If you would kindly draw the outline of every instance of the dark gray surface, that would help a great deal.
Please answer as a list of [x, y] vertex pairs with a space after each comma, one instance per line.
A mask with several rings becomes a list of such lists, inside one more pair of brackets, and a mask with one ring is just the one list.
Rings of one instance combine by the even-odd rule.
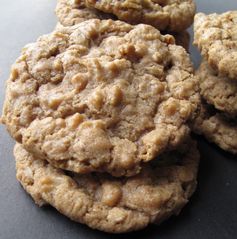
[[[160, 226], [150, 226], [145, 230], [127, 235], [118, 235], [112, 237], [123, 238], [129, 238], [133, 236], [136, 238], [182, 239], [187, 238], [191, 239], [208, 238], [222, 239], [226, 238], [231, 239], [237, 238], [237, 162], [234, 156], [225, 153], [201, 138], [198, 138], [202, 157], [199, 179], [199, 186], [189, 205], [185, 208], [179, 217], [171, 219]], [[78, 238], [82, 239], [105, 238], [111, 238], [111, 235], [91, 230], [85, 226], [72, 222], [51, 208], [38, 208], [27, 194], [23, 190], [17, 182], [15, 178], [14, 160], [12, 155], [13, 141], [8, 135], [4, 127], [0, 125], [0, 158], [1, 162], [0, 171], [0, 239], [33, 239]], [[19, 54], [21, 49], [25, 44], [36, 40], [38, 36], [49, 32], [54, 28], [56, 21], [53, 11], [56, 3], [56, 0], [16, 0], [12, 1], [0, 0], [0, 108], [2, 108], [5, 81], [8, 77], [10, 66], [15, 59]], [[237, 8], [237, 0], [200, 0], [197, 1], [198, 11], [211, 12], [221, 12]], [[192, 58], [197, 66], [200, 59], [196, 49], [192, 47]]]

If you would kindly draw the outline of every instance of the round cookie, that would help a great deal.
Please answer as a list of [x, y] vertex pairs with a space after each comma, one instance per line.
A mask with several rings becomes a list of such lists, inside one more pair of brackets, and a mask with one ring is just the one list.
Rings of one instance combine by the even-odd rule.
[[85, 7], [84, 2], [84, 0], [58, 0], [57, 3], [55, 12], [59, 21], [60, 24], [64, 26], [72, 26], [86, 20], [95, 19], [101, 19], [114, 18], [112, 15], [101, 12], [95, 9], [90, 9]]
[[15, 145], [14, 155], [15, 153], [17, 178], [25, 189], [32, 197], [37, 204], [41, 206], [49, 204], [56, 208], [58, 211], [75, 221], [86, 224], [92, 228], [112, 233], [119, 233], [138, 230], [144, 228], [150, 223], [160, 223], [169, 218], [172, 214], [177, 216], [195, 190], [199, 158], [199, 155], [194, 142], [188, 148], [188, 152], [171, 152], [162, 156], [159, 160], [156, 166], [152, 166], [146, 165], [138, 176], [127, 178], [114, 178], [106, 174], [97, 174], [81, 175], [65, 172], [55, 168], [43, 160], [35, 158], [29, 153], [19, 144]]
[[14, 139], [23, 144], [26, 149], [37, 157], [47, 159], [53, 166], [80, 173], [87, 173], [93, 171], [104, 171], [109, 172], [116, 176], [125, 175], [130, 176], [139, 172], [141, 163], [152, 160], [164, 151], [175, 148], [185, 139], [189, 132], [187, 122], [192, 117], [198, 101], [198, 81], [193, 75], [193, 68], [188, 55], [182, 47], [173, 45], [174, 39], [169, 35], [164, 36], [156, 29], [148, 25], [139, 25], [133, 26], [120, 21], [104, 20], [90, 20], [71, 27], [60, 28], [52, 33], [41, 37], [38, 41], [27, 46], [23, 49], [22, 54], [13, 66], [7, 85], [6, 97], [2, 119]]
[[201, 95], [208, 103], [214, 105], [216, 109], [217, 109], [224, 112], [233, 117], [237, 115], [237, 81], [234, 81], [226, 77], [221, 76], [217, 73], [211, 69], [206, 61], [203, 61], [196, 73], [196, 74], [199, 78], [200, 83]]
[[217, 14], [205, 15], [204, 13], [200, 13], [196, 14], [194, 22], [194, 44], [198, 47], [202, 54], [208, 62], [210, 66], [221, 74], [229, 77], [235, 80], [237, 79], [237, 11], [231, 11], [219, 15]]
[[237, 122], [236, 120], [225, 117], [225, 115], [218, 112], [211, 106], [203, 102], [201, 106], [200, 115], [199, 113], [198, 117], [194, 120], [193, 129], [196, 133], [204, 135], [209, 141], [214, 143], [224, 150], [228, 151], [234, 154], [237, 154]]
[[99, 10], [103, 12], [112, 14], [118, 17], [118, 19], [134, 24], [143, 23], [151, 25], [161, 30], [165, 30], [173, 32], [179, 32], [184, 30], [188, 28], [193, 22], [194, 15], [196, 10], [195, 4], [193, 0], [134, 0], [102, 0], [98, 1], [94, 0], [84, 0], [85, 4], [88, 8], [95, 9]]

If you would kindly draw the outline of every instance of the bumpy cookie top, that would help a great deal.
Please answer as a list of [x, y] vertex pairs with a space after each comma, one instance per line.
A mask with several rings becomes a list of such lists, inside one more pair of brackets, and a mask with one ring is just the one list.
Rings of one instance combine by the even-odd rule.
[[216, 14], [206, 15], [202, 13], [198, 13], [195, 17], [194, 26], [194, 42], [198, 47], [203, 55], [211, 66], [220, 73], [236, 80], [237, 78], [237, 11], [231, 11], [220, 15]]
[[237, 122], [236, 120], [227, 118], [224, 114], [222, 114], [209, 105], [204, 102], [202, 102], [200, 113], [196, 119], [194, 120], [193, 129], [196, 133], [204, 135], [209, 141], [214, 143], [224, 150], [228, 151], [234, 154], [237, 154]]
[[84, 2], [84, 0], [58, 0], [57, 2], [56, 11], [55, 11], [59, 21], [61, 25], [66, 26], [71, 26], [79, 23], [86, 20], [95, 19], [102, 19], [113, 18], [113, 16], [109, 14], [104, 13], [95, 9], [90, 9], [85, 7]]
[[51, 166], [45, 161], [35, 158], [20, 145], [16, 145], [15, 150], [17, 177], [25, 189], [34, 199], [37, 204], [41, 205], [50, 204], [65, 215], [78, 222], [84, 223], [93, 228], [108, 232], [117, 233], [132, 231], [144, 228], [150, 223], [159, 223], [174, 214], [178, 214], [184, 205], [185, 205], [195, 189], [199, 157], [195, 144], [192, 143], [188, 148], [188, 153], [175, 152], [164, 155], [159, 159], [164, 162], [158, 166], [145, 166], [140, 174], [134, 177], [128, 178], [116, 178], [103, 174], [92, 174], [86, 175], [68, 174]]
[[192, 76], [193, 69], [188, 55], [182, 47], [171, 44], [174, 40], [170, 35], [163, 36], [157, 29], [147, 25], [141, 25], [133, 26], [119, 21], [105, 20], [90, 20], [71, 27], [59, 28], [51, 34], [43, 36], [35, 43], [28, 45], [23, 49], [22, 54], [13, 66], [10, 78], [7, 84], [7, 90], [2, 121], [6, 124], [11, 135], [28, 150], [38, 157], [45, 158], [55, 166], [77, 172], [84, 173], [92, 171], [108, 171], [115, 175], [131, 175], [139, 172], [141, 163], [151, 160], [164, 151], [175, 147], [180, 144], [188, 133], [189, 129], [186, 123], [192, 116], [192, 112], [196, 109], [198, 86], [196, 78]]
[[195, 11], [195, 5], [193, 0], [84, 0], [86, 6], [93, 9], [97, 9], [103, 12], [113, 14], [118, 17], [118, 19], [134, 24], [140, 23], [144, 23], [152, 25], [160, 30], [166, 30], [170, 31], [179, 32], [186, 29], [192, 24]]
[[[115, 15], [102, 12], [97, 10], [93, 8], [89, 8], [85, 7], [85, 5], [84, 0], [58, 0], [56, 8], [56, 14], [58, 18], [59, 22], [57, 26], [57, 27], [64, 26], [72, 26], [81, 22], [92, 19], [111, 19], [116, 20], [117, 17]], [[173, 35], [177, 43], [175, 44], [183, 46], [188, 52], [189, 47], [190, 39], [189, 33], [186, 31], [181, 31], [183, 32], [174, 33]], [[166, 31], [162, 32], [165, 33]]]
[[228, 114], [233, 117], [237, 115], [237, 81], [234, 81], [226, 77], [221, 76], [217, 73], [215, 72], [209, 67], [207, 62], [203, 61], [201, 65], [195, 74], [199, 77], [201, 92], [202, 97], [209, 103], [215, 106], [215, 108], [222, 111], [227, 113]]

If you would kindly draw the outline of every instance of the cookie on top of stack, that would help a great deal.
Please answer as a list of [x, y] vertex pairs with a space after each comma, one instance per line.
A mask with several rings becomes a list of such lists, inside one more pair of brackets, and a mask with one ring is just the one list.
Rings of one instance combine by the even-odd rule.
[[[148, 19], [157, 18], [156, 27], [143, 24], [134, 25], [115, 19], [122, 16], [129, 17], [119, 7], [121, 1], [114, 1], [119, 10], [108, 11], [114, 5], [93, 5], [93, 1], [70, 1], [60, 0], [56, 11], [61, 22], [52, 33], [42, 36], [35, 42], [24, 47], [21, 55], [12, 66], [10, 77], [8, 81], [2, 119], [12, 137], [17, 141], [14, 151], [16, 162], [17, 177], [25, 189], [33, 198], [38, 205], [50, 204], [63, 214], [74, 220], [103, 231], [117, 233], [132, 231], [144, 228], [150, 223], [159, 223], [171, 216], [178, 214], [195, 190], [199, 158], [199, 154], [195, 142], [190, 139], [190, 121], [194, 118], [199, 102], [199, 89], [197, 77], [193, 75], [193, 67], [188, 54], [183, 47], [175, 45], [175, 39], [170, 35], [162, 35], [157, 28], [164, 30], [184, 30], [191, 22], [189, 8], [194, 15], [193, 1], [174, 1], [170, 4], [155, 4], [150, 1], [123, 1], [131, 12], [131, 23], [135, 23], [132, 16], [140, 16], [139, 22], [148, 23]], [[149, 7], [152, 11], [140, 12], [144, 7]], [[138, 7], [135, 14], [129, 7]], [[101, 12], [105, 6], [106, 13]], [[180, 16], [180, 22], [175, 22]]]
[[199, 77], [202, 103], [199, 117], [195, 120], [194, 130], [198, 133], [203, 134], [207, 139], [216, 144], [223, 149], [232, 153], [237, 154], [237, 123], [236, 119], [237, 113], [237, 34], [237, 11], [231, 11], [221, 14], [214, 14], [206, 15], [202, 13], [198, 13], [195, 17], [194, 24], [194, 43], [200, 50], [203, 57], [202, 63], [196, 73], [197, 77]]

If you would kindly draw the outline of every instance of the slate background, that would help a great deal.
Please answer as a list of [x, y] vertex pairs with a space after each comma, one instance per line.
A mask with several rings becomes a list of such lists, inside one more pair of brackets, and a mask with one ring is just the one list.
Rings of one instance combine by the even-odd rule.
[[[119, 235], [113, 235], [113, 238], [127, 238], [134, 237], [138, 238], [181, 239], [187, 238], [192, 239], [208, 239], [212, 238], [219, 239], [232, 239], [237, 238], [237, 165], [236, 156], [231, 155], [222, 151], [215, 146], [206, 142], [203, 138], [198, 137], [199, 145], [202, 157], [199, 176], [199, 182], [198, 189], [188, 205], [182, 212], [179, 217], [172, 218], [160, 226], [150, 226], [146, 229], [142, 231], [129, 234]], [[0, 129], [0, 239], [41, 239], [68, 238], [72, 239], [77, 238], [83, 239], [106, 238], [111, 238], [111, 235], [89, 229], [85, 226], [72, 222], [50, 207], [42, 208], [35, 206], [32, 200], [23, 190], [15, 178], [15, 168], [12, 150], [14, 143], [7, 133], [5, 128], [1, 124]], [[54, 11], [56, 0], [16, 0], [12, 1], [0, 0], [0, 110], [2, 107], [4, 97], [5, 81], [8, 77], [10, 67], [16, 58], [20, 53], [20, 49], [26, 44], [36, 40], [40, 35], [48, 33], [53, 30], [56, 23], [56, 19]], [[223, 12], [229, 10], [233, 10], [237, 8], [237, 4], [236, 0], [197, 0], [197, 10], [205, 12]], [[191, 47], [192, 59], [197, 67], [200, 57], [196, 49]]]

